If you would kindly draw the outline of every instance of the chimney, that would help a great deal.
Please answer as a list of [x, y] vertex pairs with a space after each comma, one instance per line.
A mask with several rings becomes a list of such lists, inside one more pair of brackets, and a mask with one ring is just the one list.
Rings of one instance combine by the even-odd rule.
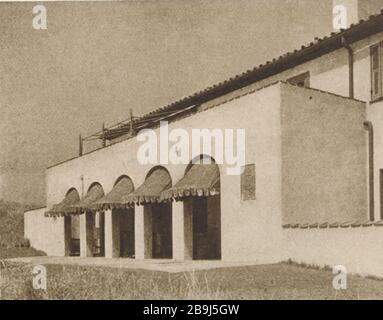
[[348, 28], [352, 24], [358, 23], [361, 19], [366, 20], [371, 15], [379, 13], [383, 8], [383, 0], [333, 0], [333, 27], [334, 31], [339, 31], [340, 29], [344, 29]]

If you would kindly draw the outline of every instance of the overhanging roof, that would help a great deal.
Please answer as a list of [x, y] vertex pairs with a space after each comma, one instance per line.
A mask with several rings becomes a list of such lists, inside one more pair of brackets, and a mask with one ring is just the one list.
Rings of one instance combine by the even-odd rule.
[[214, 164], [194, 164], [185, 174], [183, 178], [179, 181], [172, 187], [162, 192], [161, 199], [163, 200], [176, 199], [176, 200], [191, 196], [211, 196], [218, 195], [220, 191], [220, 174], [218, 165]]

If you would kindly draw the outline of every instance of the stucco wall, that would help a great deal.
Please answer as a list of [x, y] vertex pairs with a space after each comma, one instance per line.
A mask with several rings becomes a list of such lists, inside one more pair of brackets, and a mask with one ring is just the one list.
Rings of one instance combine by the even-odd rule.
[[64, 256], [65, 252], [64, 243], [64, 218], [47, 218], [43, 215], [48, 208], [42, 208], [40, 209], [28, 211], [24, 213], [24, 237], [29, 239], [31, 247], [44, 251], [47, 255], [54, 256]]
[[[303, 72], [310, 71], [310, 86], [316, 88], [345, 96], [349, 94], [348, 69], [348, 57], [346, 49], [340, 49], [242, 89], [204, 104], [200, 107], [207, 110], [190, 117], [184, 118], [170, 125], [170, 129], [179, 127], [189, 130], [193, 128], [243, 128], [247, 129], [246, 163], [256, 163], [256, 200], [244, 202], [240, 200], [240, 177], [224, 175], [225, 167], [221, 165], [222, 210], [222, 260], [252, 260], [262, 257], [259, 261], [264, 263], [279, 261], [281, 256], [280, 244], [282, 240], [281, 192], [282, 186], [280, 90], [280, 84], [274, 85], [256, 92], [251, 91], [279, 80], [286, 80]], [[323, 121], [317, 123], [312, 116], [309, 122], [316, 130], [322, 129], [322, 124], [331, 125], [332, 129], [315, 138], [328, 139], [330, 145], [325, 147], [324, 156], [340, 147], [340, 140], [336, 139], [340, 131], [345, 134], [347, 142], [341, 146], [343, 151], [335, 157], [330, 157], [326, 166], [319, 165], [316, 158], [308, 160], [303, 164], [306, 172], [296, 172], [301, 179], [307, 174], [306, 183], [309, 189], [305, 190], [300, 182], [295, 186], [293, 192], [297, 198], [288, 201], [288, 217], [330, 218], [334, 213], [348, 219], [367, 217], [367, 180], [366, 171], [363, 182], [361, 176], [361, 167], [366, 166], [366, 158], [362, 159], [360, 150], [365, 147], [360, 135], [363, 130], [362, 113], [349, 111], [360, 108], [354, 102], [340, 103], [334, 100], [323, 102], [328, 108], [319, 107], [324, 113], [317, 113], [313, 101], [308, 100], [309, 106], [317, 117], [323, 117]], [[129, 139], [51, 168], [47, 172], [47, 207], [61, 201], [68, 189], [74, 186], [83, 196], [92, 182], [98, 181], [103, 187], [105, 192], [110, 191], [114, 183], [120, 175], [125, 174], [131, 177], [136, 188], [143, 182], [146, 174], [153, 165], [138, 166], [136, 162], [136, 151], [139, 145], [136, 139]], [[370, 68], [369, 45], [383, 39], [382, 32], [352, 45], [355, 53], [354, 73], [355, 97], [365, 101], [370, 101]], [[367, 110], [367, 118], [373, 122], [375, 129], [375, 214], [379, 218], [379, 168], [383, 168], [383, 144], [380, 137], [383, 136], [383, 103], [370, 104]], [[307, 113], [305, 96], [284, 95], [294, 102], [289, 104], [290, 110], [299, 109], [305, 112], [297, 112], [298, 118], [306, 120]], [[166, 166], [171, 175], [174, 183], [182, 177], [185, 169], [184, 165]], [[300, 203], [297, 187], [304, 194], [315, 198], [310, 200], [311, 207], [306, 200]], [[331, 170], [335, 178], [328, 177], [328, 169], [335, 167], [341, 170]], [[318, 153], [318, 149], [308, 143], [308, 150]], [[64, 241], [61, 231], [56, 234], [59, 242]], [[208, 108], [221, 102], [219, 110]], [[249, 92], [252, 93], [237, 99], [226, 101]], [[306, 126], [307, 134], [314, 134]], [[345, 130], [349, 128], [355, 128], [349, 133]], [[299, 211], [294, 209], [297, 202]], [[347, 143], [351, 148], [343, 148]], [[303, 151], [297, 148], [298, 154]], [[341, 194], [340, 190], [348, 190]], [[290, 117], [293, 122], [298, 120]], [[335, 127], [336, 122], [341, 127]], [[317, 192], [311, 194], [308, 190]], [[363, 156], [367, 157], [367, 150]]]
[[[313, 90], [299, 88], [288, 84], [278, 83], [232, 100], [170, 124], [168, 129], [179, 128], [185, 129], [190, 133], [193, 128], [246, 129], [246, 163], [256, 163], [256, 200], [241, 201], [240, 176], [231, 176], [226, 174], [227, 165], [220, 165], [221, 179], [221, 226], [222, 260], [249, 261], [263, 263], [277, 262], [281, 260], [282, 222], [282, 181], [285, 185], [284, 199], [287, 215], [291, 218], [301, 217], [306, 222], [310, 216], [323, 218], [323, 214], [337, 215], [337, 221], [342, 220], [338, 214], [345, 214], [348, 218], [367, 213], [367, 196], [365, 176], [366, 165], [365, 132], [363, 127], [364, 113], [364, 104]], [[74, 187], [83, 195], [93, 182], [99, 182], [107, 194], [120, 175], [129, 175], [136, 188], [143, 182], [147, 172], [155, 165], [142, 165], [137, 162], [136, 155], [140, 142], [135, 139], [126, 140], [51, 168], [47, 172], [48, 205], [59, 202], [70, 188]], [[174, 184], [183, 176], [186, 165], [166, 165]], [[302, 154], [301, 142], [302, 136], [306, 139], [309, 135], [306, 152]], [[299, 183], [290, 187], [291, 181], [282, 179], [290, 176], [295, 178]], [[305, 127], [295, 125], [303, 120], [307, 122]], [[318, 140], [323, 145], [318, 153]], [[300, 174], [303, 165], [306, 176]], [[327, 130], [318, 134], [324, 125]], [[285, 125], [283, 135], [280, 124]], [[291, 129], [301, 129], [291, 134]], [[282, 161], [282, 150], [286, 150]], [[344, 149], [344, 144], [351, 146]], [[282, 149], [282, 135], [284, 144]]]
[[[361, 40], [351, 45], [354, 53], [354, 95], [356, 99], [367, 102], [367, 119], [372, 122], [374, 129], [374, 168], [375, 199], [374, 204], [376, 220], [381, 220], [379, 173], [379, 169], [383, 169], [383, 142], [381, 137], [383, 137], [383, 102], [371, 102], [370, 46], [383, 41], [383, 33], [381, 32]], [[310, 87], [344, 96], [349, 96], [349, 81], [348, 54], [346, 49], [341, 49], [324, 55], [314, 60], [305, 63], [258, 82], [228, 95], [229, 96], [234, 96], [269, 84], [281, 80], [285, 81], [292, 77], [310, 71]], [[217, 99], [209, 102], [204, 105], [206, 107], [219, 101], [227, 99], [227, 97], [221, 97]]]
[[366, 157], [367, 153], [366, 138], [366, 131], [364, 127], [365, 115], [365, 103], [359, 102], [310, 89], [293, 87], [282, 83], [282, 102], [281, 106], [282, 132], [282, 210], [284, 223], [333, 222], [341, 222], [361, 220], [368, 220], [367, 188], [366, 181], [367, 170]]
[[283, 251], [284, 256], [283, 260], [291, 259], [299, 263], [303, 262], [320, 266], [330, 266], [341, 265], [345, 266], [348, 272], [366, 275], [373, 275], [383, 277], [383, 227], [361, 227], [357, 228], [297, 229], [283, 229]]
[[[169, 124], [169, 130], [180, 128], [187, 130], [190, 134], [192, 129], [246, 129], [246, 163], [255, 163], [257, 170], [256, 176], [257, 182], [257, 200], [242, 202], [240, 194], [240, 176], [231, 176], [226, 174], [227, 165], [220, 165], [221, 179], [221, 210], [222, 260], [254, 260], [254, 257], [260, 257], [264, 263], [277, 261], [279, 257], [274, 253], [278, 250], [281, 231], [280, 182], [281, 169], [280, 150], [280, 83], [224, 103], [219, 106], [204, 111]], [[68, 190], [73, 187], [77, 189], [81, 195], [85, 194], [90, 185], [94, 182], [99, 182], [104, 189], [105, 193], [109, 192], [117, 179], [122, 175], [128, 175], [132, 180], [136, 188], [143, 183], [147, 173], [155, 165], [145, 165], [139, 164], [136, 157], [138, 148], [142, 143], [133, 138], [112, 145], [102, 149], [56, 166], [47, 170], [47, 197], [48, 207], [62, 200]], [[163, 164], [168, 170], [172, 178], [173, 184], [182, 178], [187, 165], [171, 165]], [[56, 236], [61, 238], [61, 233]], [[212, 155], [216, 159], [213, 151]]]
[[[340, 49], [324, 55], [316, 59], [307, 62], [257, 82], [253, 84], [224, 96], [208, 102], [203, 105], [205, 107], [226, 99], [231, 96], [235, 96], [256, 89], [258, 89], [278, 81], [286, 81], [291, 78], [306, 72], [310, 72], [310, 87], [337, 94], [345, 97], [349, 97], [349, 66], [348, 53], [346, 49]], [[368, 102], [371, 100], [370, 68], [370, 46], [383, 40], [383, 32], [371, 36], [357, 42], [351, 44], [354, 54], [354, 91], [356, 99]]]
[[[222, 214], [222, 260], [244, 261], [249, 260], [254, 262], [265, 263], [277, 262], [280, 248], [281, 227], [281, 142], [280, 119], [280, 83], [252, 94], [228, 103], [227, 107], [232, 107], [234, 113], [232, 115], [226, 114], [229, 123], [235, 122], [236, 126], [240, 126], [242, 121], [246, 129], [246, 163], [255, 163], [256, 171], [256, 200], [242, 201], [240, 191], [240, 176], [227, 176], [226, 181], [222, 186], [221, 202]], [[221, 113], [221, 109], [216, 111], [216, 115]]]
[[368, 120], [373, 123], [374, 131], [374, 187], [375, 193], [374, 191], [375, 205], [374, 207], [375, 211], [375, 221], [383, 220], [382, 213], [381, 215], [382, 209], [380, 203], [380, 169], [383, 169], [383, 101], [377, 103], [371, 104], [368, 109], [367, 116]]

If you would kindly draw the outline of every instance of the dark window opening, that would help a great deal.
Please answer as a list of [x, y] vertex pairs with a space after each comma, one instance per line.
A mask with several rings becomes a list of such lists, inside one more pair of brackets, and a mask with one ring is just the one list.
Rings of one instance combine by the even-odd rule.
[[291, 78], [287, 80], [288, 83], [301, 87], [310, 87], [310, 72], [307, 72], [300, 74]]
[[382, 97], [382, 56], [383, 52], [382, 47], [382, 43], [381, 43], [371, 47], [370, 53], [371, 57], [370, 59], [371, 61], [371, 100], [375, 100]]

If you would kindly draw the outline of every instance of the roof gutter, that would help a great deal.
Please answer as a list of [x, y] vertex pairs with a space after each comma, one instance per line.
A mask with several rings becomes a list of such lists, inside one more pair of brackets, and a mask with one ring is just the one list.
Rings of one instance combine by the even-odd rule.
[[368, 149], [369, 156], [368, 154], [369, 164], [369, 213], [370, 221], [374, 221], [375, 220], [374, 215], [374, 139], [373, 126], [371, 122], [370, 121], [366, 121], [365, 120], [364, 125], [368, 132], [369, 140]]
[[342, 37], [341, 42], [342, 40], [342, 44], [344, 47], [348, 52], [349, 75], [349, 96], [350, 98], [354, 98], [354, 53], [352, 48], [345, 38], [346, 37]]

